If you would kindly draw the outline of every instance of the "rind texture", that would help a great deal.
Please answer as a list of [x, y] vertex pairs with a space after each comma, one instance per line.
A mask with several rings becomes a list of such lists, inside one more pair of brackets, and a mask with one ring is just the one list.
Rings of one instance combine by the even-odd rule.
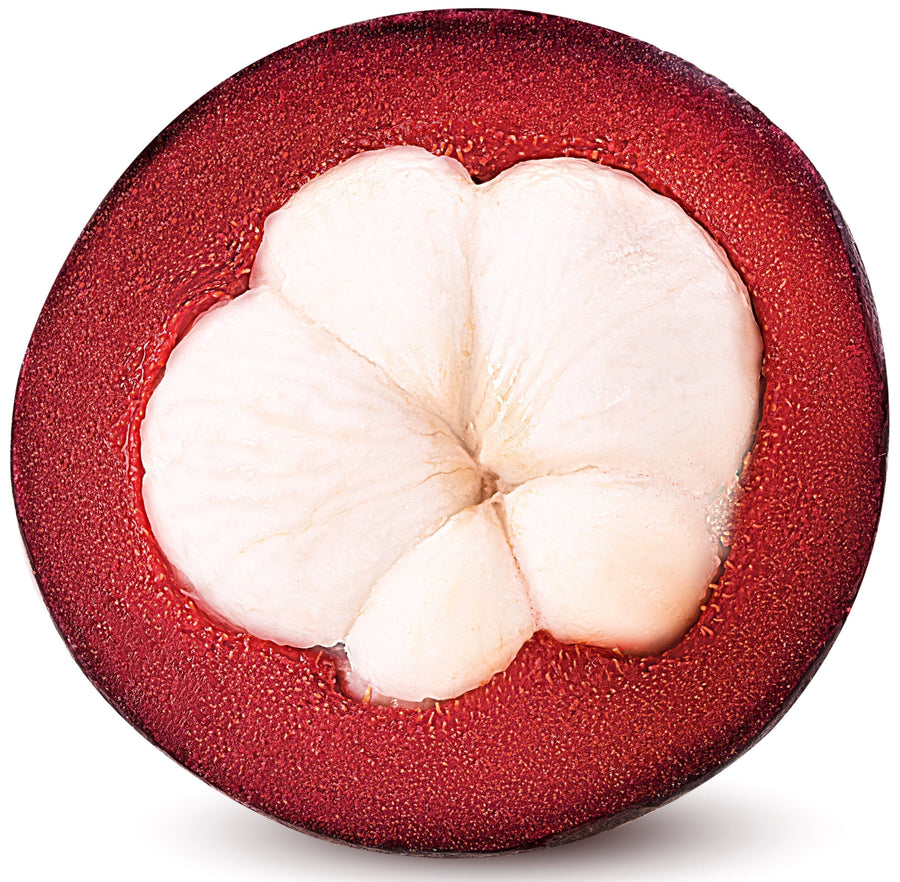
[[[461, 853], [520, 849], [608, 827], [671, 799], [739, 755], [783, 713], [829, 648], [853, 601], [869, 556], [883, 493], [887, 418], [885, 369], [871, 293], [851, 240], [817, 172], [787, 137], [723, 84], [645, 43], [577, 22], [514, 12], [472, 11], [406, 15], [334, 31], [284, 49], [226, 81], [174, 122], [124, 175], [76, 243], [39, 318], [20, 376], [13, 423], [13, 483], [21, 527], [46, 604], [79, 664], [110, 702], [156, 745], [233, 798], [297, 827], [369, 848]], [[765, 345], [765, 394], [756, 441], [735, 515], [731, 551], [716, 591], [685, 640], [657, 658], [629, 659], [535, 635], [505, 672], [456, 700], [426, 710], [367, 705], [342, 695], [334, 661], [314, 650], [290, 650], [225, 629], [195, 608], [159, 552], [142, 513], [137, 426], [166, 355], [201, 310], [245, 291], [263, 220], [307, 180], [364, 149], [408, 143], [457, 157], [477, 180], [487, 180], [521, 159], [575, 154], [631, 171], [654, 189], [677, 200], [723, 246], [750, 289]]]

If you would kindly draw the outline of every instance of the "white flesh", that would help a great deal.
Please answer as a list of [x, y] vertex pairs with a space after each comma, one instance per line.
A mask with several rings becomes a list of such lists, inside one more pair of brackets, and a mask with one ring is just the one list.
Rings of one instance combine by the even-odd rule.
[[378, 692], [405, 701], [449, 698], [477, 686], [505, 667], [536, 628], [558, 637], [639, 654], [659, 653], [678, 640], [696, 618], [719, 563], [718, 540], [757, 420], [761, 345], [745, 289], [719, 247], [676, 205], [629, 176], [579, 159], [524, 162], [477, 188], [457, 162], [410, 147], [361, 154], [313, 181], [268, 220], [248, 293], [204, 316], [174, 351], [142, 425], [145, 506], [160, 547], [207, 607], [234, 625], [266, 639], [297, 646], [345, 644], [353, 670]]
[[157, 539], [170, 561], [187, 577], [197, 594], [221, 616], [264, 638], [292, 645], [330, 645], [341, 641], [372, 586], [410, 545], [431, 533], [462, 506], [479, 500], [480, 484], [471, 459], [441, 421], [387, 381], [382, 372], [322, 330], [301, 320], [267, 289], [257, 289], [204, 316], [170, 358], [164, 378], [150, 400], [142, 431], [145, 503]]
[[693, 623], [720, 562], [715, 541], [708, 532], [704, 508], [692, 498], [664, 482], [607, 474], [591, 468], [564, 476], [549, 476], [526, 482], [507, 496], [506, 507], [513, 549], [529, 588], [539, 626], [561, 641], [616, 647], [629, 654], [651, 655], [670, 647]]
[[472, 265], [476, 357], [470, 377], [481, 461], [511, 484], [588, 465], [664, 476], [707, 498], [732, 482], [752, 439], [758, 413], [760, 345], [745, 288], [719, 248], [673, 201], [655, 194], [633, 176], [579, 160], [557, 159], [519, 164], [480, 189], [479, 219]]
[[466, 508], [428, 538], [416, 545], [377, 583], [346, 638], [348, 659], [357, 675], [378, 687], [379, 692], [413, 701], [449, 698], [481, 685], [488, 677], [505, 669], [534, 630], [534, 620], [525, 585], [513, 559], [503, 529], [491, 502]]
[[399, 386], [417, 396], [426, 407], [440, 413], [459, 434], [464, 431], [460, 378], [465, 374], [470, 347], [470, 299], [467, 293], [467, 242], [476, 194], [467, 172], [453, 159], [432, 156], [412, 147], [361, 154], [306, 185], [298, 197], [267, 219], [263, 241], [253, 266], [251, 285], [271, 284], [301, 314], [324, 326], [360, 354], [387, 370]]

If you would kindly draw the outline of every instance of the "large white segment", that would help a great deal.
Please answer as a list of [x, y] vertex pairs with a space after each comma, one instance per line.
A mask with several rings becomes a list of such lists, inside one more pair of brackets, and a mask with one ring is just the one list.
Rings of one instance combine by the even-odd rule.
[[593, 468], [566, 475], [544, 477], [525, 483], [504, 498], [513, 548], [536, 610], [537, 624], [564, 642], [582, 642], [642, 655], [656, 654], [676, 642], [695, 620], [719, 564], [716, 541], [708, 533], [703, 505], [664, 482], [604, 474]]
[[379, 581], [347, 636], [346, 648], [353, 670], [377, 691], [407, 701], [451, 698], [478, 686], [506, 668], [535, 627], [523, 580], [515, 565], [492, 501], [461, 511], [434, 534], [411, 549]]
[[476, 354], [470, 379], [472, 406], [482, 462], [511, 484], [588, 465], [663, 475], [708, 498], [733, 481], [752, 439], [758, 412], [761, 342], [744, 287], [721, 250], [674, 202], [654, 193], [632, 176], [581, 160], [559, 159], [520, 163], [479, 189], [479, 217], [472, 268]]
[[228, 621], [263, 638], [298, 646], [331, 645], [341, 640], [371, 587], [412, 543], [434, 531], [445, 519], [477, 499], [480, 489], [471, 460], [442, 424], [386, 380], [381, 371], [320, 329], [304, 323], [270, 291], [261, 288], [205, 315], [172, 354], [161, 382], [149, 402], [141, 436], [144, 468], [144, 501], [155, 535], [168, 558], [186, 577], [205, 604]]
[[470, 345], [467, 249], [473, 223], [475, 187], [459, 162], [410, 147], [363, 153], [307, 184], [281, 209], [266, 219], [264, 237], [252, 271], [251, 285], [267, 284], [279, 289], [285, 300], [381, 367], [402, 387], [444, 418], [461, 437], [465, 427], [460, 396]]

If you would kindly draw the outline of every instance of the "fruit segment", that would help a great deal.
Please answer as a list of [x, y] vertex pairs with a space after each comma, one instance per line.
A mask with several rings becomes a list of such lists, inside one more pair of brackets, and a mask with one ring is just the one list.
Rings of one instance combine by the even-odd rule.
[[568, 475], [539, 478], [522, 485], [506, 497], [506, 508], [513, 549], [529, 588], [539, 627], [547, 630], [560, 641], [589, 643], [639, 655], [655, 655], [675, 643], [693, 622], [718, 567], [717, 543], [708, 532], [704, 508], [690, 497], [663, 482], [606, 474], [592, 468]]
[[275, 287], [289, 304], [336, 335], [350, 347], [383, 368], [400, 387], [417, 396], [428, 408], [442, 415], [460, 436], [464, 431], [460, 378], [464, 375], [470, 347], [467, 247], [476, 193], [470, 178], [459, 162], [415, 148], [397, 148], [362, 154], [304, 186], [284, 208], [269, 216], [251, 277], [251, 286], [266, 284]]
[[341, 640], [371, 587], [413, 542], [428, 535], [453, 514], [479, 498], [480, 484], [471, 459], [442, 424], [389, 382], [381, 371], [321, 329], [303, 322], [269, 289], [258, 289], [206, 314], [171, 355], [163, 378], [149, 402], [142, 430], [145, 507], [159, 544], [205, 604], [221, 616], [263, 638], [297, 646], [331, 645]]
[[524, 583], [515, 565], [493, 502], [487, 502], [464, 510], [401, 558], [379, 581], [347, 636], [346, 648], [353, 670], [377, 691], [411, 701], [451, 698], [478, 686], [506, 668], [535, 627]]
[[761, 341], [745, 288], [721, 251], [675, 202], [652, 192], [634, 176], [580, 160], [556, 159], [521, 163], [481, 188], [472, 272], [476, 357], [470, 382], [481, 461], [509, 484], [588, 465], [665, 476], [707, 499], [734, 482], [751, 440], [758, 414]]
[[679, 639], [695, 619], [719, 564], [717, 539], [757, 419], [761, 345], [746, 291], [720, 248], [675, 204], [628, 175], [581, 159], [526, 161], [477, 188], [458, 162], [404, 146], [362, 154], [311, 182], [267, 221], [249, 292], [205, 315], [174, 350], [142, 425], [145, 506], [160, 547], [205, 604], [228, 622], [266, 639], [303, 647], [344, 643], [354, 673], [381, 694], [408, 702], [455, 697], [503, 670], [534, 630], [639, 655], [661, 652]]

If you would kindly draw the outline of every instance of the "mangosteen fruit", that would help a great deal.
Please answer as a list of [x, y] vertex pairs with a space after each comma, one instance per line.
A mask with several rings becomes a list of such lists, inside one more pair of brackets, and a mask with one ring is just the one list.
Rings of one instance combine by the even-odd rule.
[[843, 624], [869, 557], [883, 492], [887, 418], [884, 361], [870, 291], [852, 239], [814, 168], [783, 133], [720, 82], [647, 44], [580, 22], [504, 10], [408, 14], [340, 29], [281, 50], [224, 82], [173, 123], [121, 178], [76, 244], [50, 294], [24, 359], [13, 419], [13, 484], [19, 520], [39, 585], [60, 631], [90, 680], [146, 737], [218, 789], [285, 824], [372, 849], [458, 854], [515, 850], [566, 841], [628, 821], [691, 788], [745, 751], [777, 721], [808, 681]]

